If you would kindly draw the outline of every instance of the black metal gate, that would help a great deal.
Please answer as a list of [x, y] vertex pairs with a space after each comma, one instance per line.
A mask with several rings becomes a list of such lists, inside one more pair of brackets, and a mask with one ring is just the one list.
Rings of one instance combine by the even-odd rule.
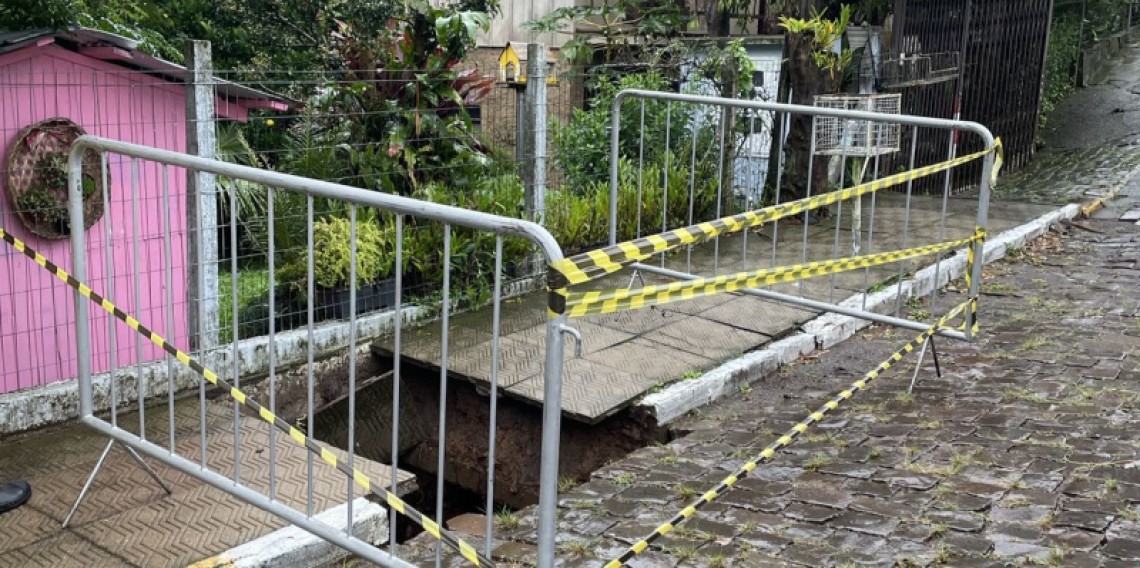
[[[952, 119], [956, 105], [960, 105], [962, 119], [980, 122], [1004, 141], [1006, 169], [1015, 169], [1025, 165], [1034, 154], [1041, 100], [1045, 57], [1049, 34], [1053, 0], [896, 0], [891, 52], [896, 55], [959, 52], [960, 72], [955, 80], [903, 87], [903, 113]], [[924, 134], [920, 136], [918, 152], [920, 162], [928, 163], [945, 159], [947, 142], [944, 138], [934, 139], [933, 132], [930, 139]], [[964, 140], [958, 154], [977, 151]], [[977, 177], [963, 172], [958, 177], [963, 181]]]

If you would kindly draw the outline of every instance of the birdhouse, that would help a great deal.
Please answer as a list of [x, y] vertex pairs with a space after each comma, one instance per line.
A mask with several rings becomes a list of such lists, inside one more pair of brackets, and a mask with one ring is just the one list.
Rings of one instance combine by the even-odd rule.
[[[526, 82], [527, 56], [527, 44], [523, 42], [512, 42], [507, 44], [501, 53], [499, 59], [499, 83], [514, 86], [524, 86]], [[546, 75], [548, 84], [556, 84], [557, 80], [554, 72], [556, 61], [556, 55], [550, 50], [546, 50]]]

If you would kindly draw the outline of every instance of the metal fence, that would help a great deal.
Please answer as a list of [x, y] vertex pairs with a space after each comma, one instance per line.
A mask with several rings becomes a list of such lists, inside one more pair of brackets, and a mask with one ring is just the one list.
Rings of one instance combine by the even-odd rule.
[[[276, 515], [369, 560], [390, 566], [409, 566], [399, 558], [396, 511], [469, 559], [489, 557], [495, 530], [489, 516], [485, 542], [468, 546], [443, 529], [448, 451], [449, 388], [448, 357], [453, 341], [448, 340], [449, 318], [456, 309], [456, 282], [474, 254], [491, 265], [493, 321], [484, 329], [493, 347], [486, 445], [486, 506], [489, 514], [495, 503], [496, 411], [499, 371], [500, 310], [504, 300], [503, 275], [508, 243], [518, 240], [553, 263], [562, 259], [559, 245], [545, 229], [531, 222], [101, 138], [83, 137], [73, 145], [69, 166], [71, 221], [83, 222], [85, 178], [115, 178], [128, 207], [107, 208], [101, 235], [72, 231], [73, 266], [81, 421], [98, 431], [176, 469]], [[214, 176], [255, 187], [266, 196], [267, 232], [265, 246], [268, 316], [268, 385], [243, 385], [239, 363], [243, 344], [235, 333], [230, 343], [191, 352], [176, 325], [186, 317], [174, 309], [178, 302], [175, 275], [185, 238], [170, 232], [171, 214], [180, 207], [172, 190], [180, 180]], [[347, 444], [340, 454], [314, 440], [314, 362], [320, 329], [315, 308], [322, 286], [315, 278], [316, 251], [343, 248], [347, 291], [346, 313], [351, 347], [357, 344], [363, 271], [372, 263], [390, 261], [393, 267], [391, 321], [396, 353], [391, 380], [391, 479], [370, 478], [357, 452], [361, 443], [382, 443], [356, 434], [361, 415], [356, 404], [357, 389], [367, 377], [357, 377], [356, 350], [350, 348], [347, 375]], [[401, 339], [412, 311], [428, 307], [406, 284], [416, 252], [410, 249], [411, 233], [431, 234], [440, 256], [439, 280], [425, 283], [438, 290], [439, 352], [438, 415], [435, 434], [437, 483], [434, 510], [421, 515], [398, 497], [397, 470], [400, 466], [402, 421], [411, 409], [400, 407], [401, 385], [408, 371], [400, 366]], [[289, 346], [277, 340], [275, 292], [280, 284], [280, 225], [285, 222], [304, 248], [300, 277], [306, 339], [301, 343], [307, 362], [299, 382], [305, 426], [296, 426], [281, 408], [278, 359]], [[541, 566], [552, 566], [560, 416], [563, 319], [555, 318], [546, 323], [543, 396], [539, 531]], [[376, 548], [351, 534], [354, 496], [375, 493], [392, 509], [387, 550]], [[149, 350], [165, 358], [167, 381], [174, 381], [175, 369], [189, 369], [199, 376], [197, 402], [191, 401], [189, 426], [182, 422], [185, 412], [173, 382], [162, 389], [149, 389], [146, 382], [129, 380], [142, 375], [143, 352]], [[347, 503], [346, 529], [340, 531], [314, 519], [319, 503], [321, 498]], [[157, 237], [143, 231], [140, 210], [144, 205], [164, 211]], [[130, 302], [141, 295], [160, 296], [165, 309], [137, 313]], [[276, 466], [301, 448], [305, 466], [299, 479]], [[91, 334], [98, 328], [110, 329], [109, 338], [121, 348], [93, 349]], [[124, 390], [136, 387], [137, 415], [122, 419]], [[341, 484], [321, 484], [320, 469], [331, 465], [344, 474]], [[111, 376], [105, 391], [96, 388], [92, 369], [105, 364]], [[125, 255], [135, 267], [133, 273], [113, 272], [111, 258]], [[95, 398], [111, 397], [110, 412], [106, 418], [95, 414]], [[161, 286], [145, 283], [144, 269], [161, 275]], [[224, 322], [236, 330], [243, 323], [236, 309]], [[196, 272], [199, 289], [208, 289], [205, 270]], [[155, 183], [140, 183], [143, 170], [153, 171]], [[320, 233], [330, 223], [342, 228], [342, 232]], [[299, 203], [298, 211], [278, 207], [293, 200]], [[228, 395], [233, 401], [213, 402], [214, 394]], [[250, 392], [268, 392], [259, 405]], [[189, 231], [203, 231], [201, 221]], [[377, 245], [375, 234], [386, 235]]]
[[[1053, 0], [1004, 0], [983, 2], [975, 0], [895, 0], [892, 53], [909, 55], [960, 52], [960, 72], [955, 81], [937, 82], [903, 88], [904, 113], [949, 118], [959, 113], [962, 119], [984, 124], [1005, 142], [1008, 167], [1017, 169], [1027, 163], [1035, 151], [1045, 58]], [[942, 140], [920, 140], [920, 155], [939, 154]], [[977, 169], [963, 168], [964, 179], [955, 186], [968, 187], [979, 173]], [[962, 153], [979, 151], [975, 141], [965, 140]]]
[[[817, 310], [830, 311], [919, 331], [927, 329], [930, 312], [904, 309], [904, 276], [934, 255], [936, 283], [946, 281], [946, 264], [952, 248], [968, 249], [970, 258], [981, 258], [996, 151], [994, 138], [987, 128], [971, 122], [677, 94], [629, 90], [615, 98], [612, 124], [609, 241], [611, 250], [631, 269], [677, 280], [716, 284], [744, 277], [758, 269], [779, 273], [799, 270], [802, 276], [778, 280], [785, 283], [763, 289], [744, 289], [743, 293]], [[807, 187], [807, 197], [781, 195], [782, 168], [764, 203], [753, 199], [763, 188], [738, 185], [742, 180], [723, 171], [724, 157], [756, 133], [751, 130], [755, 113], [770, 113], [778, 123], [798, 114], [812, 116], [811, 159], [832, 172], [828, 187]], [[623, 110], [631, 107], [683, 117], [654, 135], [669, 140], [688, 137], [694, 141], [692, 155], [679, 166], [688, 172], [679, 180], [668, 180], [668, 173], [639, 166], [634, 176], [624, 176], [617, 164], [629, 154], [640, 155], [656, 143], [638, 123], [623, 122]], [[817, 152], [820, 122], [840, 121], [861, 131], [875, 129], [875, 140], [903, 140], [901, 148], [863, 148], [847, 145], [840, 151]], [[950, 199], [952, 175], [978, 161], [983, 165], [974, 181], [981, 189], [977, 199]], [[940, 161], [918, 162], [917, 141], [928, 131], [944, 142]], [[982, 152], [960, 158], [954, 155], [954, 133], [966, 134]], [[923, 179], [941, 179], [942, 195], [915, 195], [914, 182]], [[978, 298], [981, 262], [969, 262], [970, 299]], [[893, 306], [876, 305], [875, 295], [889, 283], [896, 287]], [[711, 145], [712, 171], [699, 175], [698, 151]], [[941, 330], [941, 335], [965, 339], [971, 338], [975, 314], [963, 330]], [[953, 242], [957, 246], [920, 254], [919, 248]], [[675, 250], [673, 255], [621, 252], [637, 248], [647, 251]], [[881, 164], [889, 158], [903, 163], [896, 171], [888, 171]], [[662, 187], [664, 195], [647, 198], [646, 186]], [[857, 270], [840, 275], [841, 261], [851, 261]], [[898, 254], [908, 258], [899, 262], [868, 258]], [[830, 204], [829, 217], [817, 215]], [[818, 264], [832, 262], [834, 271]], [[808, 279], [817, 274], [829, 274], [826, 278]], [[702, 142], [701, 128], [709, 129]], [[933, 311], [937, 312], [937, 285]], [[786, 150], [778, 140], [781, 157]]]

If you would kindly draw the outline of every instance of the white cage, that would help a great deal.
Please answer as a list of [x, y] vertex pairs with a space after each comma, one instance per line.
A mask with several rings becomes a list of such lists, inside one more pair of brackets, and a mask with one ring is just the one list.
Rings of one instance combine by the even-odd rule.
[[[823, 116], [815, 118], [816, 155], [843, 155], [853, 157], [863, 157], [889, 154], [899, 150], [899, 125], [889, 123], [873, 121]], [[901, 113], [901, 94], [877, 94], [875, 95], [823, 95], [815, 97], [815, 106], [823, 108], [864, 111], [896, 115]]]

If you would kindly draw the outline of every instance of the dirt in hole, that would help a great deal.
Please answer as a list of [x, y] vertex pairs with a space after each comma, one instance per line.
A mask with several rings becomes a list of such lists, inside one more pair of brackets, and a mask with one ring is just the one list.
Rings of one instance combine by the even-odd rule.
[[[449, 507], [458, 512], [483, 512], [487, 484], [490, 399], [465, 380], [448, 380], [446, 423], [445, 482], [472, 495], [450, 490], [444, 491]], [[495, 505], [520, 508], [537, 503], [541, 449], [541, 408], [501, 396], [498, 401], [495, 465]], [[434, 513], [435, 475], [438, 469], [439, 373], [404, 365], [401, 375], [398, 467], [421, 476], [420, 487], [428, 514]], [[563, 485], [586, 480], [594, 470], [635, 450], [670, 438], [668, 431], [636, 417], [633, 412], [623, 411], [593, 426], [563, 418], [560, 454], [560, 476]], [[386, 464], [392, 464], [392, 437], [393, 377], [387, 371], [390, 365], [362, 347], [356, 352], [356, 454]], [[347, 447], [348, 419], [348, 352], [314, 363], [315, 438], [341, 448]], [[278, 375], [275, 380], [276, 413], [291, 424], [307, 421], [307, 370], [304, 366]], [[245, 384], [242, 388], [255, 399], [268, 402], [269, 381]], [[451, 507], [460, 503], [470, 503], [470, 507]]]

